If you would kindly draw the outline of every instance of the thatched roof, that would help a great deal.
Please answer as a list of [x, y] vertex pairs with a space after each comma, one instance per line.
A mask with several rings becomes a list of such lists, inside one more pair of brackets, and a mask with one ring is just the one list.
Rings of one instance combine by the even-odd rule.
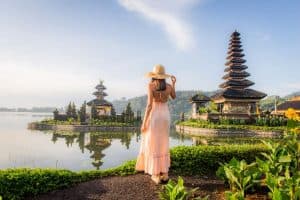
[[189, 101], [192, 103], [197, 102], [201, 103], [202, 102], [207, 102], [211, 100], [210, 98], [203, 94], [197, 94], [193, 96], [192, 96]]
[[277, 110], [286, 110], [290, 108], [297, 110], [300, 110], [300, 100], [290, 100], [288, 101], [287, 101], [277, 106]]
[[251, 81], [246, 79], [231, 79], [219, 85], [220, 88], [224, 88], [231, 87], [238, 88], [236, 87], [241, 88], [245, 88], [253, 85], [255, 84]]
[[89, 106], [92, 106], [93, 104], [97, 106], [112, 106], [113, 104], [103, 99], [94, 99], [90, 101], [86, 104]]
[[241, 90], [235, 89], [228, 89], [230, 88], [226, 89], [217, 93], [210, 98], [213, 99], [218, 99], [222, 97], [226, 98], [237, 99], [261, 99], [268, 95], [267, 94], [251, 89], [245, 89]]

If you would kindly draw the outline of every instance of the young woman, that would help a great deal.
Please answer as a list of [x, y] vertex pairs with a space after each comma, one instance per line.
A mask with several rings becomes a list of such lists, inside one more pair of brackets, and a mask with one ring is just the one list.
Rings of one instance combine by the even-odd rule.
[[[155, 65], [152, 72], [147, 73], [147, 77], [151, 78], [151, 81], [148, 85], [148, 99], [143, 122], [141, 127], [142, 137], [139, 155], [137, 159], [136, 168], [137, 171], [143, 171], [151, 175], [151, 179], [157, 184], [161, 181], [168, 181], [168, 172], [170, 165], [169, 140], [170, 119], [170, 115], [168, 107], [168, 101], [169, 97], [175, 99], [176, 97], [175, 89], [176, 77], [166, 74], [163, 65]], [[171, 77], [172, 85], [166, 83], [166, 78], [168, 78]]]

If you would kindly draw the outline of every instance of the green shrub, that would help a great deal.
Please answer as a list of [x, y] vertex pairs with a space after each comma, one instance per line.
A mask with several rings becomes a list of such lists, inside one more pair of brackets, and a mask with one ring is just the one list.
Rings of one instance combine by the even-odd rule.
[[134, 167], [135, 165], [135, 161], [129, 161], [124, 164], [118, 167], [110, 169], [97, 171], [97, 170], [77, 172], [73, 172], [68, 170], [50, 169], [31, 169], [27, 168], [15, 169], [10, 169], [0, 170], [0, 195], [5, 199], [21, 199], [27, 196], [31, 196], [57, 189], [69, 187], [77, 183], [105, 176], [114, 175], [124, 175], [131, 174], [135, 173]]
[[244, 160], [239, 161], [234, 158], [232, 159], [231, 159], [229, 163], [224, 164], [220, 166], [216, 173], [218, 177], [222, 178], [223, 180], [228, 181], [230, 188], [231, 191], [226, 191], [225, 193], [226, 199], [236, 199], [243, 200], [245, 196], [245, 192], [249, 189], [252, 188], [261, 177], [262, 173], [261, 172], [257, 170], [257, 164], [254, 162], [250, 164], [249, 164]]
[[[178, 125], [188, 126], [198, 128], [220, 129], [229, 130], [249, 130], [268, 131], [276, 131], [283, 132], [288, 129], [287, 128], [286, 126], [277, 126], [273, 127], [267, 126], [249, 125], [241, 124], [246, 122], [242, 120], [240, 122], [240, 120], [233, 122], [232, 120], [226, 119], [227, 122], [223, 121], [222, 123], [226, 123], [224, 124], [218, 124], [206, 121], [201, 120], [197, 120], [193, 119], [195, 120], [190, 120], [182, 122], [179, 122]], [[234, 123], [236, 124], [231, 124]]]
[[170, 179], [166, 185], [164, 186], [163, 187], [163, 191], [159, 193], [159, 199], [162, 200], [186, 200], [194, 194], [194, 192], [199, 188], [195, 188], [191, 190], [188, 190], [185, 188], [183, 179], [182, 179], [179, 175], [177, 185], [175, 182]]
[[[267, 152], [262, 152], [263, 159], [257, 157], [255, 162], [248, 165], [243, 161], [238, 161], [234, 159], [219, 168], [217, 172], [218, 176], [226, 179], [230, 185], [231, 191], [226, 192], [226, 199], [237, 199], [242, 200], [245, 196], [245, 190], [248, 189], [254, 185], [253, 183], [257, 183], [265, 185], [269, 190], [269, 197], [273, 200], [300, 200], [300, 144], [298, 140], [298, 135], [292, 132], [285, 135], [280, 141], [262, 141], [267, 149]], [[242, 183], [246, 183], [245, 188], [241, 187]], [[250, 167], [251, 172], [248, 171]]]
[[[32, 196], [40, 193], [44, 193], [52, 190], [69, 187], [77, 183], [90, 180], [101, 177], [116, 175], [126, 175], [135, 173], [135, 161], [133, 160], [115, 168], [104, 170], [97, 170], [74, 172], [68, 170], [50, 169], [30, 169], [26, 168], [18, 169], [10, 169], [0, 170], [0, 195], [5, 199], [21, 199], [27, 196]], [[208, 173], [213, 174], [222, 163], [229, 162], [233, 156], [238, 159], [244, 159], [248, 162], [254, 161], [256, 156], [257, 156], [262, 152], [267, 152], [266, 148], [260, 144], [254, 145], [238, 145], [216, 146], [179, 146], [171, 149], [171, 166], [170, 171], [176, 174], [187, 175], [196, 175]]]
[[178, 174], [191, 175], [208, 174], [214, 174], [220, 165], [220, 163], [228, 162], [234, 157], [237, 159], [243, 159], [249, 162], [255, 161], [255, 157], [261, 154], [261, 152], [265, 152], [267, 151], [264, 145], [259, 144], [251, 145], [236, 145], [214, 146], [179, 146], [171, 149], [171, 170]]

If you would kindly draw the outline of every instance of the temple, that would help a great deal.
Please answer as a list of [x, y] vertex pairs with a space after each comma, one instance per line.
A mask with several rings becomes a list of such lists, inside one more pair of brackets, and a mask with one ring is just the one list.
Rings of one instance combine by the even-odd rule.
[[96, 96], [96, 98], [92, 100], [87, 103], [88, 108], [87, 110], [90, 114], [92, 111], [92, 107], [95, 106], [96, 110], [98, 116], [109, 116], [112, 114], [113, 108], [113, 104], [104, 99], [107, 95], [104, 91], [107, 88], [103, 85], [103, 81], [101, 80], [99, 84], [95, 87], [96, 89], [96, 91], [92, 94]]
[[224, 71], [226, 74], [222, 77], [225, 81], [219, 85], [221, 91], [217, 93], [211, 97], [212, 101], [217, 104], [218, 108], [218, 112], [226, 116], [234, 118], [249, 118], [253, 115], [257, 114], [257, 102], [266, 96], [266, 94], [249, 88], [251, 86], [255, 83], [247, 79], [250, 75], [249, 73], [245, 71], [248, 67], [245, 65], [246, 61], [244, 57], [242, 46], [240, 38], [240, 33], [234, 31], [231, 36], [229, 44], [227, 60], [225, 64], [226, 67]]
[[292, 108], [291, 109], [295, 110], [295, 111], [300, 117], [300, 96], [296, 96], [278, 105], [276, 110], [273, 111], [272, 114], [279, 115], [285, 115], [285, 113], [288, 109]]

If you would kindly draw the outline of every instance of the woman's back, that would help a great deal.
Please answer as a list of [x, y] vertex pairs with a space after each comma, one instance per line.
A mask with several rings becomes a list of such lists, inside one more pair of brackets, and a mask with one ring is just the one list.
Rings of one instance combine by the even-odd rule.
[[157, 90], [156, 87], [155, 83], [150, 83], [149, 86], [151, 88], [151, 92], [153, 97], [153, 101], [155, 102], [159, 102], [166, 103], [168, 100], [170, 95], [174, 100], [175, 96], [175, 92], [171, 85], [169, 84], [167, 84], [165, 90]]

